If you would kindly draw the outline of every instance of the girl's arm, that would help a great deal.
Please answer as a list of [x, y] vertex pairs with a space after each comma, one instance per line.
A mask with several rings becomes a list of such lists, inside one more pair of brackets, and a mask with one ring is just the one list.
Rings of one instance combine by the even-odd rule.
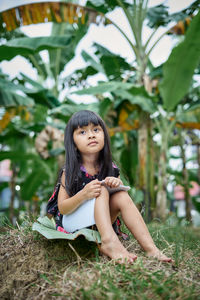
[[58, 208], [61, 214], [63, 215], [72, 213], [75, 210], [85, 201], [94, 198], [98, 197], [100, 194], [101, 188], [101, 184], [97, 179], [92, 181], [86, 185], [85, 186], [84, 188], [73, 196], [71, 197], [68, 195], [64, 187], [65, 185], [65, 173], [63, 172], [61, 179], [61, 183], [58, 196]]

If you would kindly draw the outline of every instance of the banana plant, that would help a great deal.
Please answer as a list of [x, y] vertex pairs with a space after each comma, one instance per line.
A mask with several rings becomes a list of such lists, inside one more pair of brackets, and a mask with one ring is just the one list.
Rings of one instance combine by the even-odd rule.
[[[147, 91], [151, 93], [151, 83], [148, 74], [147, 75], [148, 69], [147, 68], [150, 54], [165, 34], [172, 32], [172, 29], [168, 29], [152, 44], [152, 40], [159, 26], [162, 25], [166, 26], [172, 20], [179, 21], [189, 16], [187, 14], [195, 11], [199, 5], [197, 1], [192, 6], [178, 14], [169, 15], [165, 6], [163, 5], [148, 9], [148, 1], [133, 1], [133, 4], [123, 2], [119, 0], [114, 1], [101, 1], [97, 3], [96, 1], [88, 1], [86, 5], [95, 9], [105, 15], [113, 10], [114, 8], [119, 7], [123, 10], [131, 29], [132, 35], [131, 40], [120, 27], [120, 25], [110, 21], [111, 24], [114, 25], [125, 38], [129, 44], [132, 50], [136, 60], [136, 79], [135, 83], [140, 86], [144, 85]], [[147, 190], [147, 168], [146, 170], [147, 162], [147, 144], [149, 120], [149, 112], [147, 113], [139, 106], [139, 117], [140, 123], [138, 133], [139, 137], [138, 147], [140, 171], [139, 180], [140, 178], [139, 187], [143, 190], [144, 195], [148, 195]], [[171, 81], [178, 81], [179, 86], [184, 85], [183, 94], [179, 93], [178, 97], [172, 94], [169, 102], [163, 91], [169, 90], [169, 81], [166, 79], [162, 93], [164, 104], [171, 110], [175, 108], [189, 87], [188, 82], [184, 81], [181, 83], [180, 76], [173, 77], [172, 75], [176, 74], [181, 75], [177, 70], [178, 68], [176, 64], [176, 72], [171, 72]], [[185, 40], [184, 47], [191, 51], [188, 41], [192, 39], [197, 42], [194, 50], [195, 56], [194, 63], [189, 66], [190, 70], [187, 79], [190, 83], [194, 70], [197, 65], [199, 55], [197, 52], [199, 40], [196, 29], [199, 23], [199, 18], [197, 15], [191, 23], [192, 24], [191, 29], [188, 34], [189, 38]], [[152, 34], [149, 37], [145, 43], [142, 39], [142, 33], [145, 18], [149, 21], [149, 26], [154, 27]], [[99, 92], [103, 87], [102, 84], [93, 88], [94, 94]], [[115, 90], [115, 94], [123, 94], [115, 88], [111, 87], [111, 91]], [[178, 50], [176, 55], [175, 60], [179, 61], [178, 55], [181, 54]], [[169, 73], [165, 71], [164, 78], [169, 78]], [[186, 60], [180, 64], [184, 68]], [[128, 95], [123, 90], [124, 98]], [[174, 103], [173, 106], [169, 107], [169, 103]], [[93, 93], [90, 88], [87, 93]], [[110, 91], [110, 83], [108, 86], [108, 91]], [[148, 199], [144, 202], [148, 205]], [[189, 57], [186, 63], [189, 64]], [[115, 86], [119, 86], [118, 81]], [[174, 126], [170, 126], [171, 130]], [[166, 206], [164, 204], [164, 211]], [[160, 215], [165, 215], [165, 213]]]
[[[160, 171], [157, 198], [157, 214], [163, 218], [165, 217], [166, 199], [166, 181], [166, 156], [170, 134], [176, 122], [176, 118], [179, 116], [177, 104], [180, 102], [188, 91], [190, 87], [195, 68], [197, 67], [200, 61], [200, 55], [199, 51], [200, 43], [200, 38], [197, 34], [200, 23], [200, 11], [192, 21], [190, 26], [186, 34], [184, 41], [174, 48], [168, 60], [164, 65], [163, 70], [163, 79], [160, 85], [160, 90], [163, 100], [166, 110], [164, 118], [162, 118], [161, 127], [157, 120], [157, 124], [161, 135], [162, 140], [160, 160], [159, 159]], [[174, 119], [170, 124], [166, 126], [166, 121], [170, 111], [172, 112], [177, 107]], [[188, 204], [187, 207], [187, 213], [188, 219], [190, 219], [189, 212]]]

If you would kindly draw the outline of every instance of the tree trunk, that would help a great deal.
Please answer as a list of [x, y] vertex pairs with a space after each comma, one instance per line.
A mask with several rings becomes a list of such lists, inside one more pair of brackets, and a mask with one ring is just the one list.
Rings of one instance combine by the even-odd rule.
[[155, 172], [155, 153], [154, 144], [152, 136], [152, 122], [150, 118], [149, 122], [148, 133], [148, 174], [148, 187], [149, 195], [150, 213], [149, 211], [150, 221], [151, 221], [154, 216], [155, 208], [156, 208], [155, 189], [155, 176], [154, 178]]
[[191, 217], [191, 197], [189, 191], [189, 181], [188, 172], [186, 166], [186, 161], [185, 150], [182, 143], [181, 144], [180, 146], [181, 150], [181, 154], [183, 166], [183, 174], [184, 192], [186, 216], [186, 220], [189, 222], [191, 222], [192, 218]]
[[197, 147], [197, 156], [198, 170], [198, 181], [200, 184], [200, 144], [198, 144]]
[[167, 164], [166, 152], [167, 150], [166, 141], [164, 142], [162, 138], [161, 154], [160, 152], [160, 155], [158, 169], [158, 189], [156, 203], [156, 214], [159, 219], [164, 220], [165, 220], [166, 216], [167, 198], [166, 188], [167, 184], [166, 173], [166, 162]]
[[144, 201], [144, 202], [145, 208], [144, 206], [145, 213], [144, 217], [145, 221], [148, 221], [149, 211], [149, 203], [147, 187], [147, 156], [148, 136], [148, 114], [142, 111], [140, 113], [140, 125], [138, 131], [138, 146], [139, 166], [139, 181], [138, 183], [139, 189], [143, 191]]
[[162, 116], [162, 113], [161, 116], [160, 120], [155, 120], [157, 124], [157, 126], [161, 135], [161, 144], [159, 160], [158, 167], [158, 188], [156, 200], [156, 216], [161, 219], [163, 220], [166, 218], [167, 204], [167, 171], [166, 167], [167, 163], [167, 157], [168, 143], [169, 137], [173, 127], [174, 127], [176, 120], [175, 118], [172, 122], [169, 117], [170, 116]]
[[12, 164], [12, 173], [10, 185], [11, 193], [10, 203], [9, 214], [9, 218], [11, 223], [13, 224], [14, 222], [15, 213], [14, 212], [14, 202], [16, 194], [15, 186], [16, 184], [15, 182], [16, 178], [16, 168], [15, 164]]

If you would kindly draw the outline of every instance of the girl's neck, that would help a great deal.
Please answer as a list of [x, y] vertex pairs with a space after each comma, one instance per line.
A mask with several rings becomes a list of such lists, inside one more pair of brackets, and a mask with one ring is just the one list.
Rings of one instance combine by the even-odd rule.
[[94, 175], [98, 173], [99, 169], [98, 156], [94, 155], [96, 156], [91, 155], [93, 156], [82, 156], [82, 164], [90, 175]]

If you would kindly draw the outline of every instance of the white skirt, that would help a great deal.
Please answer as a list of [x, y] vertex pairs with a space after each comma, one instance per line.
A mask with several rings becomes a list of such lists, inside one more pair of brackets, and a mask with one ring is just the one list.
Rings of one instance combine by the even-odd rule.
[[62, 223], [65, 230], [69, 232], [73, 232], [83, 228], [91, 226], [95, 224], [94, 213], [95, 202], [96, 198], [92, 198], [94, 199], [87, 200], [74, 211], [71, 214], [63, 215]]

